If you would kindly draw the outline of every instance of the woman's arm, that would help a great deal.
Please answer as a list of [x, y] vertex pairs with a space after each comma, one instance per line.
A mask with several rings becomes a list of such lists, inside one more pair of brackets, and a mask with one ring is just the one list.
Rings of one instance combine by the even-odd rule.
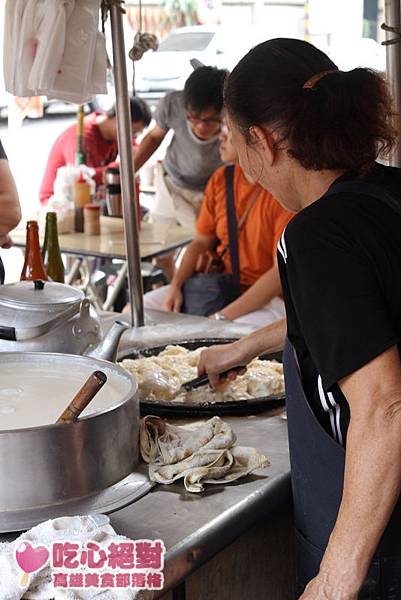
[[8, 234], [11, 230], [17, 226], [21, 218], [21, 212], [17, 189], [12, 175], [7, 160], [1, 158], [0, 163], [0, 246], [10, 246], [10, 241]]
[[225, 307], [220, 312], [225, 319], [233, 320], [241, 316], [260, 309], [264, 307], [273, 298], [281, 294], [281, 286], [277, 263], [271, 269], [266, 272], [245, 292], [237, 299], [233, 302]]
[[[283, 319], [272, 324], [262, 328], [239, 340], [230, 344], [213, 346], [205, 350], [201, 354], [198, 369], [199, 376], [207, 372], [211, 386], [216, 386], [221, 383], [219, 374], [228, 371], [234, 367], [247, 365], [252, 359], [262, 354], [274, 352], [283, 349], [286, 332], [286, 320]], [[226, 376], [230, 380], [234, 380], [237, 375], [236, 371], [233, 371]]]
[[205, 252], [214, 246], [216, 239], [214, 236], [210, 236], [197, 234], [194, 240], [188, 246], [184, 254], [179, 268], [173, 277], [167, 294], [162, 306], [162, 310], [179, 312], [183, 302], [183, 296], [181, 290], [184, 283], [194, 272], [198, 258]]
[[401, 491], [401, 363], [398, 348], [394, 346], [340, 382], [340, 386], [349, 403], [351, 416], [347, 439], [343, 496], [338, 516], [317, 576], [310, 582], [301, 598], [305, 600], [355, 600], [366, 576], [368, 568]]

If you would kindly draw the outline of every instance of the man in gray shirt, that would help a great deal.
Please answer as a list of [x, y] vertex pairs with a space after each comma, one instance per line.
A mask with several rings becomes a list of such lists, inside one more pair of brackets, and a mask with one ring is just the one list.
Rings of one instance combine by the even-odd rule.
[[185, 226], [194, 226], [207, 182], [214, 171], [222, 164], [219, 153], [219, 135], [221, 124], [221, 114], [223, 102], [223, 87], [226, 71], [204, 66], [195, 70], [187, 80], [183, 91], [169, 93], [159, 103], [155, 119], [157, 124], [144, 138], [135, 153], [135, 167], [137, 171], [148, 160], [159, 146], [170, 129], [174, 132], [172, 140], [167, 149], [165, 159], [158, 167], [156, 178], [156, 201], [151, 213], [153, 221], [175, 222]]

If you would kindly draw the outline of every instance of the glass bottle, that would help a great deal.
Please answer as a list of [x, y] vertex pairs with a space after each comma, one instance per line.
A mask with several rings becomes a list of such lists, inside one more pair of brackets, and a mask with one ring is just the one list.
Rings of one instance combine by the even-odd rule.
[[42, 249], [42, 258], [49, 279], [56, 282], [64, 283], [64, 276], [65, 274], [64, 267], [59, 246], [57, 226], [57, 216], [55, 212], [47, 212], [46, 217], [46, 225], [44, 243]]
[[86, 164], [86, 153], [84, 143], [84, 109], [83, 105], [79, 105], [77, 112], [77, 135], [76, 158], [76, 165]]
[[38, 225], [37, 221], [28, 221], [27, 224], [26, 246], [25, 253], [25, 259], [20, 278], [20, 280], [47, 280], [48, 278], [43, 263], [40, 249], [39, 240]]

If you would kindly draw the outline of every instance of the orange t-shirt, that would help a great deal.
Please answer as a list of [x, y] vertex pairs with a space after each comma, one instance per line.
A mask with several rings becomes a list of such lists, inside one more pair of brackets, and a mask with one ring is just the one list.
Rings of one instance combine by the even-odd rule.
[[[234, 195], [238, 222], [255, 193], [259, 190], [257, 197], [239, 233], [239, 248], [240, 280], [242, 286], [249, 286], [256, 282], [263, 274], [273, 266], [279, 239], [286, 225], [293, 215], [282, 207], [269, 192], [256, 183], [248, 182], [241, 168], [236, 165], [234, 172]], [[197, 234], [215, 236], [221, 243], [217, 250], [221, 251], [224, 246], [229, 245], [228, 226], [226, 212], [226, 196], [225, 167], [221, 167], [213, 174], [208, 183], [205, 192], [196, 226]], [[231, 272], [231, 261], [229, 251], [224, 254], [225, 271]]]

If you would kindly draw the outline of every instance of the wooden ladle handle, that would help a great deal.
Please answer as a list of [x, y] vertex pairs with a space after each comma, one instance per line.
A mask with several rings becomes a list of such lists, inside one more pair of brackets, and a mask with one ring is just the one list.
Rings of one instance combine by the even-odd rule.
[[107, 377], [105, 373], [101, 371], [94, 371], [89, 377], [55, 423], [72, 422], [76, 421], [85, 408], [107, 381]]

